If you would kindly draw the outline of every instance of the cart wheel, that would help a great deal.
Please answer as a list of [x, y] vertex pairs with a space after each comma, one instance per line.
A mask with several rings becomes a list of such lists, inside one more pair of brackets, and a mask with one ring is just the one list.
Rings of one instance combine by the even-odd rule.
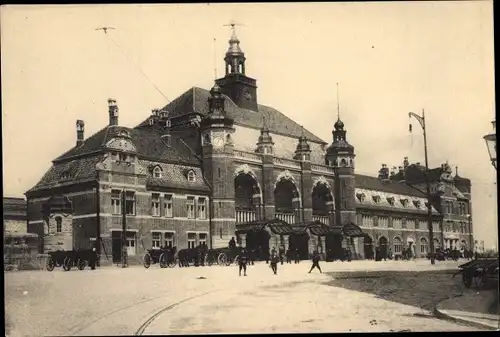
[[221, 252], [218, 256], [217, 261], [219, 266], [222, 266], [227, 265], [227, 261], [228, 261], [226, 254], [222, 253]]
[[63, 265], [63, 269], [66, 271], [70, 271], [72, 266], [73, 261], [72, 260], [70, 257], [66, 257], [64, 260]]
[[55, 266], [55, 262], [51, 256], [50, 255], [46, 262], [46, 270], [49, 271], [53, 271]]
[[150, 267], [151, 265], [151, 257], [149, 253], [148, 253], [144, 256], [143, 263], [143, 264], [146, 269]]
[[84, 270], [87, 264], [85, 260], [79, 259], [77, 262], [78, 269], [80, 270]]
[[161, 268], [167, 268], [166, 257], [167, 256], [163, 253], [162, 253], [159, 258], [159, 263]]
[[466, 288], [470, 288], [472, 283], [472, 276], [467, 274], [467, 273], [464, 272], [462, 275], [463, 282]]

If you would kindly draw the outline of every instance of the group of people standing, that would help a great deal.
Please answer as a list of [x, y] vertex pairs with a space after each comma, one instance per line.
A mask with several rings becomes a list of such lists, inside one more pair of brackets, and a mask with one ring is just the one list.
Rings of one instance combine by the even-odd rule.
[[[270, 263], [270, 267], [275, 275], [277, 275], [278, 269], [278, 264], [283, 265], [286, 256], [286, 262], [290, 264], [292, 263], [292, 257], [294, 260], [295, 264], [299, 264], [300, 258], [299, 249], [291, 249], [285, 250], [284, 245], [281, 245], [278, 251], [273, 247], [269, 255], [267, 255], [266, 264]], [[239, 272], [240, 277], [243, 271], [243, 276], [247, 276], [247, 266], [250, 262], [253, 266], [253, 260], [250, 255], [247, 249], [241, 248], [238, 260]], [[309, 273], [315, 268], [316, 268], [322, 273], [321, 269], [319, 265], [320, 258], [320, 254], [315, 250], [312, 255], [312, 266]], [[236, 243], [232, 237], [228, 245], [230, 249], [236, 249]]]

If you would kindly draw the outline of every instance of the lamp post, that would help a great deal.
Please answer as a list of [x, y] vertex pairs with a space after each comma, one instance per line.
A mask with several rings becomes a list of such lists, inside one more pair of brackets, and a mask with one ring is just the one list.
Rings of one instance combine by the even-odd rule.
[[[473, 250], [473, 238], [471, 226], [472, 216], [469, 212], [469, 214], [467, 214], [468, 224], [468, 229], [469, 230], [465, 231], [469, 233], [469, 249], [472, 250]], [[469, 211], [470, 213], [470, 209], [469, 207]]]
[[122, 195], [122, 238], [121, 236], [122, 242], [122, 268], [126, 268], [128, 266], [127, 263], [127, 253], [126, 242], [127, 244], [126, 237], [126, 204], [125, 206], [126, 200], [126, 192], [123, 188]]
[[486, 142], [487, 147], [491, 162], [495, 169], [497, 169], [497, 163], [496, 142], [496, 121], [494, 120], [490, 123], [492, 123], [493, 128], [492, 132], [484, 136], [483, 138]]
[[[425, 171], [426, 193], [427, 197], [428, 221], [428, 225], [430, 245], [430, 249], [431, 253], [430, 256], [431, 264], [434, 265], [435, 263], [434, 248], [434, 242], [432, 222], [432, 212], [431, 197], [429, 177], [428, 159], [427, 148], [426, 130], [425, 115], [424, 109], [422, 109], [422, 117], [412, 112], [409, 112], [409, 116], [411, 119], [412, 115], [420, 124], [423, 130], [424, 145], [425, 159]], [[410, 125], [410, 133], [411, 131], [411, 123]]]

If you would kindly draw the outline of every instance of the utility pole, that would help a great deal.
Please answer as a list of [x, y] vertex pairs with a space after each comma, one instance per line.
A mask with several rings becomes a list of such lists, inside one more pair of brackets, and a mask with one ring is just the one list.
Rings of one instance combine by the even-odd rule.
[[[431, 197], [429, 175], [428, 158], [427, 147], [426, 128], [425, 117], [425, 113], [423, 108], [422, 111], [422, 117], [412, 112], [409, 112], [409, 116], [411, 119], [412, 115], [420, 124], [423, 130], [424, 145], [425, 159], [425, 178], [427, 199], [428, 219], [428, 225], [430, 245], [430, 249], [431, 253], [430, 256], [431, 264], [434, 265], [435, 263], [434, 248], [434, 239], [432, 223], [432, 210]], [[410, 133], [411, 131], [411, 123], [410, 125]]]
[[126, 193], [124, 188], [122, 191], [121, 201], [122, 203], [122, 268], [126, 268], [127, 266], [127, 262], [126, 233], [126, 208], [125, 204], [126, 200]]

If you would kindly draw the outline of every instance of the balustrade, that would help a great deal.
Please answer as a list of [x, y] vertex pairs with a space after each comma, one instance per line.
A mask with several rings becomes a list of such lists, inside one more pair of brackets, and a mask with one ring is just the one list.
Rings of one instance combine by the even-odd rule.
[[329, 218], [328, 216], [318, 215], [313, 215], [312, 217], [313, 221], [318, 221], [324, 224], [329, 225]]
[[280, 220], [284, 221], [290, 224], [294, 224], [295, 222], [295, 214], [291, 213], [286, 213], [276, 212], [275, 215], [276, 218]]
[[238, 150], [234, 150], [234, 157], [241, 158], [252, 161], [260, 162], [262, 161], [261, 156], [260, 154], [249, 152]]
[[301, 166], [300, 161], [298, 161], [290, 159], [278, 157], [275, 157], [274, 160], [274, 164], [278, 166], [280, 165], [283, 166], [297, 168], [301, 168]]
[[256, 213], [255, 211], [245, 210], [236, 210], [236, 223], [244, 223], [254, 221], [256, 220]]
[[315, 164], [311, 164], [311, 170], [314, 172], [319, 172], [331, 174], [335, 174], [335, 170], [334, 167], [323, 165]]

